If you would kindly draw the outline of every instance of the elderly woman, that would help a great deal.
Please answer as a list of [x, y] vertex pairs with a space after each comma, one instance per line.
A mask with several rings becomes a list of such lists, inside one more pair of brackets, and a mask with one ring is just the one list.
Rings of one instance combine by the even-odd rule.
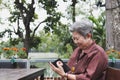
[[62, 80], [64, 80], [66, 78], [68, 80], [105, 80], [105, 71], [108, 65], [108, 59], [106, 54], [104, 50], [100, 46], [96, 44], [94, 40], [92, 38], [92, 28], [93, 26], [92, 21], [91, 23], [88, 19], [84, 19], [79, 22], [75, 22], [70, 28], [71, 33], [72, 31], [72, 37], [74, 42], [77, 46], [77, 47], [74, 51], [69, 60], [67, 64], [70, 68], [71, 70], [67, 72], [66, 73], [62, 67], [61, 63], [57, 63], [57, 66], [59, 67], [55, 67], [51, 62], [50, 65], [50, 66], [52, 69], [54, 71], [62, 77]]

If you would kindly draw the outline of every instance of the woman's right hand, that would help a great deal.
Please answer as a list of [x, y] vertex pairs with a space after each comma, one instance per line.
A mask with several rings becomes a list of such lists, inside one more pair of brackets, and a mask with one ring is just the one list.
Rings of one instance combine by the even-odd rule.
[[55, 67], [50, 61], [49, 63], [52, 70], [58, 74], [63, 77], [65, 74], [64, 70], [62, 66], [63, 66], [63, 63], [61, 61], [57, 61], [57, 63], [56, 63], [58, 67]]

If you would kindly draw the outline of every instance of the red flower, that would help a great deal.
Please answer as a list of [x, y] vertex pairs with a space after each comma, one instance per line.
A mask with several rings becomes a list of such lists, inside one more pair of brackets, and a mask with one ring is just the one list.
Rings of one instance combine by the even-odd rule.
[[26, 51], [26, 48], [20, 48], [24, 51]]

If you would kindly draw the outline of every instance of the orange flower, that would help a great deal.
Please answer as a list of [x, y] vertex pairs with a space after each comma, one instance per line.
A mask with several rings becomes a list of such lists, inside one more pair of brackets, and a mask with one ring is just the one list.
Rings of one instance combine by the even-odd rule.
[[112, 52], [109, 50], [107, 50], [106, 53], [109, 54]]
[[120, 54], [120, 52], [117, 53]]
[[12, 48], [10, 49], [17, 52], [18, 52], [18, 48], [14, 47]]
[[114, 52], [116, 51], [112, 49], [111, 51]]
[[6, 47], [2, 49], [5, 51], [7, 51], [11, 49]]

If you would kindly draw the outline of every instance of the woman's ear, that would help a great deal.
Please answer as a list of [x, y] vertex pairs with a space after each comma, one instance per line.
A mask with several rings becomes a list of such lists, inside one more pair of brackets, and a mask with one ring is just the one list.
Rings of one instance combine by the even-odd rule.
[[92, 34], [91, 33], [87, 33], [87, 37], [86, 35], [87, 38], [92, 38]]

